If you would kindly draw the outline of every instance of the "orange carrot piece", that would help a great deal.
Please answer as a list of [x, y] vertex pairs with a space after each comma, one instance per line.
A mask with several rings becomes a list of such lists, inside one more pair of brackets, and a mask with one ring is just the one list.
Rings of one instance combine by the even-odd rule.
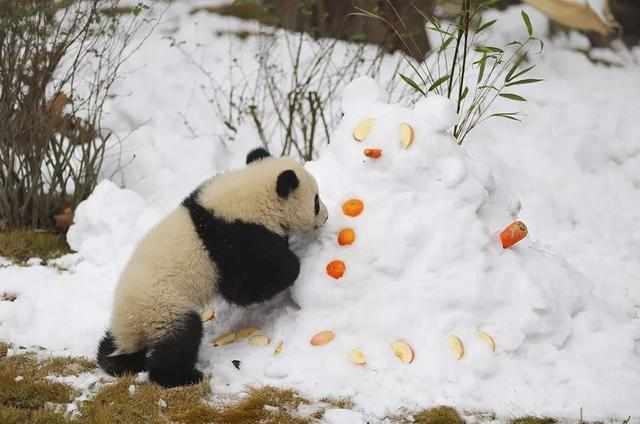
[[515, 221], [504, 229], [501, 233], [500, 236], [503, 248], [508, 248], [514, 245], [523, 239], [527, 236], [528, 232], [526, 225], [521, 221]]
[[368, 148], [364, 149], [364, 155], [368, 157], [373, 159], [377, 159], [381, 157], [382, 155], [382, 149], [372, 148]]
[[328, 275], [336, 279], [340, 278], [345, 274], [346, 266], [344, 262], [340, 260], [334, 260], [330, 262], [326, 267], [326, 271]]
[[362, 201], [358, 199], [349, 199], [342, 205], [343, 213], [348, 216], [355, 217], [361, 214], [364, 208], [364, 205]]
[[353, 229], [349, 228], [344, 228], [346, 229], [341, 230], [338, 235], [338, 244], [342, 246], [351, 245], [355, 240], [355, 233]]

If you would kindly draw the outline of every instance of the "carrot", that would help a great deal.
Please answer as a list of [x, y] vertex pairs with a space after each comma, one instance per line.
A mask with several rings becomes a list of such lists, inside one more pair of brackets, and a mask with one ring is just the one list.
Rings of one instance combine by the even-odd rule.
[[338, 244], [342, 246], [349, 245], [351, 245], [355, 240], [355, 233], [353, 229], [349, 228], [344, 228], [346, 229], [341, 230], [338, 235]]
[[340, 260], [334, 260], [329, 262], [326, 268], [326, 271], [328, 275], [336, 279], [340, 278], [345, 274], [346, 266], [344, 262]]
[[361, 214], [364, 208], [364, 205], [362, 201], [358, 199], [349, 199], [342, 205], [342, 209], [344, 214], [351, 217], [355, 217]]
[[372, 148], [368, 148], [364, 149], [364, 155], [368, 157], [373, 159], [377, 159], [381, 157], [382, 155], [382, 149]]
[[515, 221], [504, 229], [501, 233], [500, 236], [503, 248], [508, 248], [514, 245], [527, 236], [528, 232], [526, 225], [521, 221]]

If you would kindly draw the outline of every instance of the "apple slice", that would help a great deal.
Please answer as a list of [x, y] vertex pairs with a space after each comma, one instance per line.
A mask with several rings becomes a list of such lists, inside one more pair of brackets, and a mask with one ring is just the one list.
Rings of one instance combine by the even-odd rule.
[[412, 363], [415, 357], [414, 351], [409, 344], [403, 341], [397, 341], [392, 343], [391, 347], [395, 355], [399, 358], [401, 362], [406, 363]]
[[478, 337], [483, 341], [488, 344], [493, 353], [496, 349], [496, 344], [494, 339], [492, 336], [485, 332], [481, 331], [478, 332]]
[[255, 334], [251, 336], [250, 336], [248, 340], [248, 343], [253, 346], [266, 346], [270, 344], [270, 338], [267, 336], [260, 334]]
[[409, 124], [405, 123], [400, 123], [400, 140], [401, 144], [404, 149], [408, 149], [413, 143], [414, 139], [414, 130]]
[[375, 124], [375, 120], [372, 118], [368, 118], [359, 122], [353, 132], [353, 137], [355, 140], [360, 142], [367, 138], [367, 137], [371, 131]]
[[365, 365], [366, 363], [366, 358], [363, 352], [357, 349], [355, 349], [350, 352], [350, 358], [351, 362], [357, 365]]
[[210, 321], [215, 319], [215, 312], [211, 309], [207, 309], [202, 312], [201, 317], [202, 321], [205, 322]]
[[459, 360], [463, 358], [464, 354], [464, 346], [460, 338], [454, 335], [450, 335], [448, 339], [448, 343], [455, 355], [457, 360]]
[[320, 346], [325, 345], [329, 343], [335, 338], [335, 334], [333, 331], [327, 330], [326, 331], [322, 331], [316, 334], [312, 337], [310, 341], [311, 345], [316, 346]]
[[279, 355], [283, 350], [283, 341], [280, 341], [276, 347], [274, 351], [274, 355]]
[[217, 338], [213, 340], [212, 344], [214, 347], [218, 347], [230, 344], [236, 341], [237, 337], [236, 333], [234, 332], [230, 332]]
[[242, 339], [247, 338], [255, 334], [259, 331], [257, 328], [253, 327], [247, 327], [237, 331], [237, 339]]

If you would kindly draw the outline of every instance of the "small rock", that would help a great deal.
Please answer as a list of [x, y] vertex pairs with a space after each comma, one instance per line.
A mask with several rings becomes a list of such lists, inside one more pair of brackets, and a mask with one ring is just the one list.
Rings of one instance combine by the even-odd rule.
[[136, 391], [136, 386], [134, 385], [130, 385], [128, 388], [129, 393], [130, 395], [134, 395]]
[[15, 382], [19, 382], [25, 379], [24, 378], [23, 376], [18, 376], [17, 377], [16, 376], [14, 380]]
[[159, 399], [158, 404], [159, 407], [161, 408], [165, 408], [167, 407], [167, 403], [163, 399]]
[[241, 361], [239, 360], [233, 360], [231, 361], [234, 367], [239, 370], [240, 369]]

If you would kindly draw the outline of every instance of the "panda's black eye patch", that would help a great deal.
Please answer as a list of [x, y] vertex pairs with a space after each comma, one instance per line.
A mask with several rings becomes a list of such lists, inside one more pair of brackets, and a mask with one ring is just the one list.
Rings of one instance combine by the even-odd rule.
[[314, 203], [315, 216], [316, 215], [318, 215], [320, 211], [320, 206], [319, 197], [317, 193], [315, 196]]

